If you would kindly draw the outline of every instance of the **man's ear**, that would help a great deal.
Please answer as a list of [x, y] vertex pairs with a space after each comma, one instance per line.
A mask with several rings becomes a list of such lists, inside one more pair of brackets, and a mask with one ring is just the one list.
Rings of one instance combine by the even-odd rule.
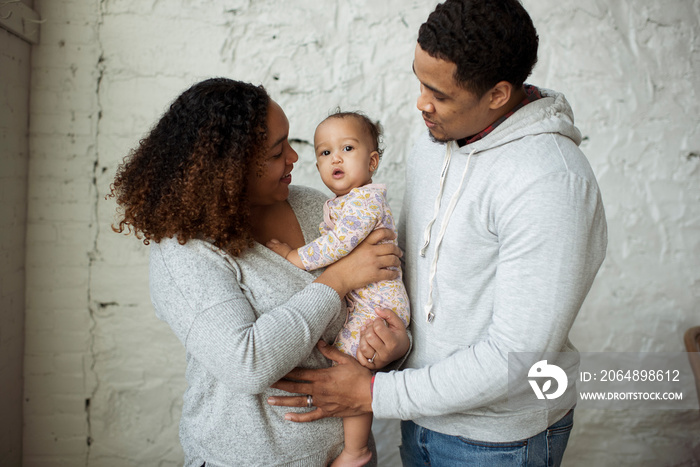
[[380, 157], [379, 156], [379, 152], [375, 150], [370, 154], [369, 167], [370, 172], [374, 173], [378, 167]]
[[490, 100], [489, 108], [492, 110], [497, 110], [506, 105], [509, 101], [513, 92], [513, 85], [507, 81], [500, 81], [490, 90], [488, 92]]

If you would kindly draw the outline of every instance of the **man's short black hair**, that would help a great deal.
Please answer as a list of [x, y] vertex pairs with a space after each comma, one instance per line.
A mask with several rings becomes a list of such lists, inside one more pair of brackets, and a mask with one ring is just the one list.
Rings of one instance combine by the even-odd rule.
[[538, 37], [531, 18], [518, 0], [448, 0], [437, 6], [419, 30], [418, 45], [432, 57], [456, 63], [455, 79], [459, 85], [480, 97], [500, 81], [506, 81], [517, 87], [522, 86], [537, 62]]

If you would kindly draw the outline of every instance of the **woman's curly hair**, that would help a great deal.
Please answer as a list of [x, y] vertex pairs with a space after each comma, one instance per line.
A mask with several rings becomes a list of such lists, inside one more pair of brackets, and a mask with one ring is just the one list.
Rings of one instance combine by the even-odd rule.
[[261, 157], [264, 153], [267, 134], [267, 112], [270, 99], [263, 87], [223, 78], [213, 78], [195, 84], [178, 97], [147, 136], [128, 155], [118, 169], [110, 194], [120, 206], [120, 219], [117, 227], [111, 226], [115, 232], [132, 232], [145, 243], [175, 237], [182, 244], [193, 238], [207, 239], [234, 256], [253, 244], [249, 218], [250, 214], [246, 194], [246, 180], [251, 170], [260, 170]]
[[463, 87], [480, 97], [499, 82], [504, 80], [519, 88], [523, 84], [532, 71], [537, 61], [538, 37], [534, 26], [530, 17], [518, 0], [448, 0], [437, 6], [419, 30], [418, 43], [430, 56], [452, 62], [456, 64], [455, 80]]

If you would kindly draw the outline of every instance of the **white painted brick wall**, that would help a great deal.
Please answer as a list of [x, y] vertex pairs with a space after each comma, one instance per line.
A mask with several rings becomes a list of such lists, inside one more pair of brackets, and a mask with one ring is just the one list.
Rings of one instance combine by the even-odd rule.
[[22, 418], [24, 331], [26, 211], [27, 207], [27, 175], [29, 155], [29, 143], [27, 133], [29, 121], [29, 99], [30, 45], [4, 29], [0, 29], [0, 395], [0, 420], [4, 420], [0, 428], [0, 465], [20, 465], [22, 456]]
[[[41, 44], [34, 48], [32, 61], [31, 146], [28, 228], [24, 459], [25, 465], [177, 465], [182, 461], [176, 433], [184, 381], [184, 351], [166, 326], [154, 317], [147, 290], [147, 249], [136, 240], [110, 232], [115, 203], [103, 200], [118, 164], [179, 92], [202, 78], [221, 75], [263, 84], [287, 112], [301, 158], [294, 172], [295, 182], [321, 188], [308, 144], [318, 121], [336, 106], [361, 109], [384, 123], [387, 148], [377, 181], [389, 184], [392, 203], [398, 211], [403, 190], [402, 163], [422, 122], [415, 106], [418, 86], [410, 68], [417, 30], [437, 2], [413, 0], [314, 1], [244, 0], [158, 2], [154, 0], [37, 0], [35, 7], [44, 20]], [[682, 330], [699, 322], [700, 186], [700, 138], [697, 116], [700, 112], [700, 0], [651, 0], [587, 1], [525, 0], [541, 36], [540, 60], [531, 82], [566, 92], [586, 140], [583, 146], [600, 180], [611, 230], [608, 256], [571, 336], [575, 344], [584, 351], [682, 351]], [[603, 412], [579, 411], [565, 465], [692, 465], [700, 455], [700, 417], [695, 413]], [[397, 465], [396, 457], [384, 450], [382, 465]], [[397, 444], [394, 431], [386, 444]]]
[[28, 223], [26, 340], [25, 367], [24, 466], [84, 465], [88, 450], [89, 422], [85, 404], [95, 384], [90, 372], [93, 365], [89, 282], [90, 266], [97, 229], [95, 221], [97, 198], [93, 180], [96, 155], [98, 67], [99, 49], [96, 45], [100, 5], [96, 2], [70, 1], [54, 2], [35, 2], [35, 8], [46, 22], [41, 32], [41, 43], [33, 48], [32, 65], [30, 144], [31, 151]]

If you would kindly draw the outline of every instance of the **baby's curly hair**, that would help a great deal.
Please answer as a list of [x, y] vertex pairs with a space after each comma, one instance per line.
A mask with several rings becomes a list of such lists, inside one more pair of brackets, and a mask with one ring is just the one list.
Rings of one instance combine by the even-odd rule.
[[499, 82], [504, 80], [519, 88], [531, 73], [537, 61], [538, 37], [531, 18], [518, 0], [448, 0], [437, 6], [419, 30], [418, 43], [430, 56], [456, 63], [455, 80], [464, 88], [480, 97]]
[[128, 155], [119, 167], [109, 197], [115, 197], [120, 209], [118, 226], [111, 226], [116, 233], [132, 232], [145, 243], [176, 237], [181, 245], [194, 238], [206, 239], [235, 256], [253, 243], [249, 219], [250, 214], [246, 193], [246, 180], [251, 170], [260, 170], [261, 157], [264, 153], [267, 134], [266, 118], [270, 99], [263, 87], [224, 78], [211, 78], [194, 85], [178, 97], [147, 136]]

